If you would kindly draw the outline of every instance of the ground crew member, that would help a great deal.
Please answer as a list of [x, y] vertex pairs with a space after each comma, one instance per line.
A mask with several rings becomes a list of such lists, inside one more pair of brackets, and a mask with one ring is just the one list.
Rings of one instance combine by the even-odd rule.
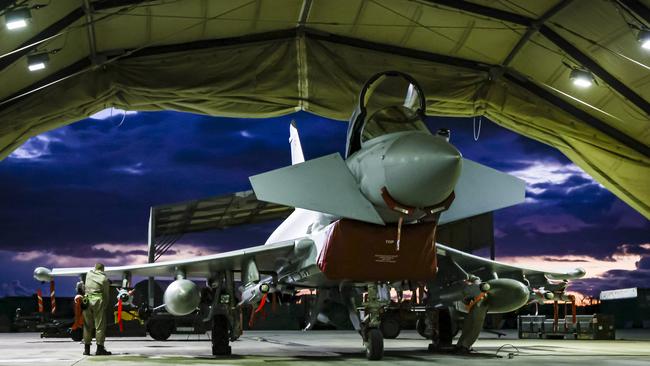
[[85, 292], [88, 302], [88, 307], [83, 311], [84, 317], [83, 337], [84, 343], [84, 355], [90, 355], [90, 349], [94, 330], [97, 346], [96, 355], [112, 355], [106, 350], [104, 346], [106, 327], [106, 308], [109, 303], [109, 281], [107, 277], [104, 273], [104, 265], [100, 263], [96, 263], [95, 269], [89, 271], [86, 276], [85, 285]]

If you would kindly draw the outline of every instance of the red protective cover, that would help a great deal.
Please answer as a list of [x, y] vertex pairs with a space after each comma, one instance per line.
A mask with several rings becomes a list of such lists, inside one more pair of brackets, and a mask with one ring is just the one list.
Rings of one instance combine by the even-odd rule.
[[398, 232], [397, 225], [382, 226], [345, 219], [341, 219], [331, 227], [325, 246], [318, 259], [318, 266], [327, 278], [334, 280], [369, 281], [426, 280], [435, 278], [437, 270], [436, 259], [435, 237], [436, 225], [432, 223], [402, 225], [400, 245], [398, 251], [396, 243]]

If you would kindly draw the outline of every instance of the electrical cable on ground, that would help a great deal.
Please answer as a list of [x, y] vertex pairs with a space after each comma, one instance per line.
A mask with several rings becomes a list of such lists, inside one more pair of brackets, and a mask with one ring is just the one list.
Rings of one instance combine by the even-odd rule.
[[495, 353], [495, 356], [500, 357], [499, 354], [503, 348], [508, 347], [513, 348], [514, 350], [514, 352], [508, 352], [507, 357], [507, 358], [511, 359], [520, 354], [520, 353], [519, 349], [515, 346], [511, 344], [504, 344], [500, 346]]

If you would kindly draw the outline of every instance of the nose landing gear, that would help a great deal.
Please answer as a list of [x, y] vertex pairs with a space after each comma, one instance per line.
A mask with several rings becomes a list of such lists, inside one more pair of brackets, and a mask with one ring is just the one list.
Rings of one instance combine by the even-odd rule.
[[376, 282], [368, 285], [367, 301], [364, 304], [364, 317], [361, 326], [361, 333], [366, 351], [366, 356], [368, 360], [382, 360], [384, 352], [384, 337], [380, 329], [381, 325], [381, 316], [389, 302], [389, 294], [386, 286], [378, 285]]
[[364, 344], [366, 348], [366, 356], [368, 360], [380, 360], [383, 358], [384, 346], [384, 341], [382, 332], [377, 328], [371, 328], [366, 331], [364, 339]]

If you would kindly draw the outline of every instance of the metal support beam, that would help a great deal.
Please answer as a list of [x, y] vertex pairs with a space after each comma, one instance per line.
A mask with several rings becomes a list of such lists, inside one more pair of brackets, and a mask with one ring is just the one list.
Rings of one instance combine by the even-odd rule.
[[615, 139], [629, 147], [646, 156], [650, 156], [650, 147], [636, 140], [574, 105], [539, 85], [538, 85], [527, 79], [507, 72], [504, 76], [512, 82], [528, 90], [539, 97], [547, 101], [594, 128]]
[[55, 84], [82, 73], [91, 65], [90, 61], [86, 56], [78, 61], [63, 68], [28, 86], [9, 96], [0, 102], [0, 111], [8, 107], [22, 98], [28, 95]]
[[[464, 68], [487, 73], [500, 66], [474, 61], [452, 56], [438, 54], [390, 45], [371, 42], [359, 39], [317, 32], [313, 32], [308, 29], [303, 29], [300, 33], [306, 37], [319, 40], [388, 53]], [[592, 115], [545, 89], [539, 85], [510, 71], [506, 70], [504, 76], [538, 96], [600, 131], [627, 146], [646, 156], [650, 156], [650, 147], [616, 129]], [[201, 41], [172, 45], [156, 46], [143, 49], [124, 57], [124, 59], [150, 55], [157, 55], [166, 53], [233, 45], [297, 37], [299, 32], [294, 28], [282, 31], [263, 33], [249, 36]], [[26, 92], [21, 92], [16, 96], [11, 96], [4, 101], [0, 102], [0, 110], [16, 102], [17, 98], [32, 92], [39, 83], [28, 87]], [[57, 73], [55, 78], [64, 78]], [[82, 65], [75, 65], [73, 69], [77, 69]]]
[[564, 0], [555, 5], [529, 26], [526, 32], [520, 39], [502, 63], [502, 66], [508, 66], [513, 60], [526, 43], [529, 41], [532, 36], [538, 32], [540, 28], [545, 22], [567, 6], [573, 1], [571, 0]]
[[[606, 83], [614, 90], [627, 99], [647, 115], [650, 116], [650, 103], [622, 82], [591, 58], [546, 25], [541, 25], [539, 32], [561, 49], [569, 56], [581, 64]], [[501, 10], [464, 1], [446, 0], [426, 0], [431, 3], [462, 11], [530, 27], [534, 24], [536, 20], [531, 18]]]
[[490, 7], [462, 0], [424, 0], [430, 3], [440, 5], [446, 7], [455, 9], [470, 13], [481, 15], [487, 17], [501, 20], [516, 24], [527, 26], [531, 24], [532, 19], [525, 16]]
[[[503, 74], [509, 80], [522, 87], [596, 129], [629, 147], [646, 156], [650, 156], [650, 147], [618, 130], [594, 116], [554, 94], [528, 79], [516, 74], [506, 69]], [[333, 35], [325, 35], [317, 33], [306, 33], [310, 37], [327, 41], [345, 44], [357, 47], [406, 56], [475, 70], [488, 72], [498, 66], [486, 64], [450, 56], [436, 54], [393, 46], [374, 43], [362, 40]]]
[[[36, 49], [44, 40], [56, 36], [77, 21], [83, 17], [86, 13], [83, 6], [73, 10], [62, 18], [53, 23], [31, 38], [24, 42], [11, 52], [0, 58], [0, 72], [24, 56]], [[93, 4], [94, 10], [103, 10], [111, 8], [132, 5], [144, 2], [144, 0], [106, 0], [104, 1], [98, 1]]]
[[308, 20], [313, 0], [303, 0], [303, 1], [300, 13], [298, 24], [299, 27], [304, 27]]
[[94, 23], [93, 16], [93, 9], [90, 3], [90, 0], [83, 0], [83, 7], [85, 15], [86, 21], [86, 28], [89, 46], [91, 63], [95, 66], [97, 63], [97, 59], [96, 40]]
[[349, 46], [381, 52], [390, 54], [394, 54], [433, 62], [485, 72], [487, 73], [494, 65], [452, 56], [445, 55], [385, 44], [372, 42], [355, 38], [306, 30], [305, 35], [310, 38], [335, 43], [344, 44]]
[[24, 56], [35, 50], [40, 45], [42, 40], [55, 36], [73, 23], [81, 18], [84, 14], [82, 7], [75, 9], [62, 18], [21, 44], [11, 53], [6, 55], [0, 59], [0, 72]]
[[612, 87], [616, 91], [635, 105], [650, 118], [650, 103], [630, 88], [624, 83], [611, 74], [596, 62], [589, 57], [572, 44], [566, 40], [557, 33], [548, 27], [542, 26], [539, 32], [550, 40], [570, 56], [585, 67], [590, 71]]
[[650, 9], [644, 4], [638, 0], [619, 0], [619, 2], [644, 20], [646, 22], [646, 26], [650, 26]]

